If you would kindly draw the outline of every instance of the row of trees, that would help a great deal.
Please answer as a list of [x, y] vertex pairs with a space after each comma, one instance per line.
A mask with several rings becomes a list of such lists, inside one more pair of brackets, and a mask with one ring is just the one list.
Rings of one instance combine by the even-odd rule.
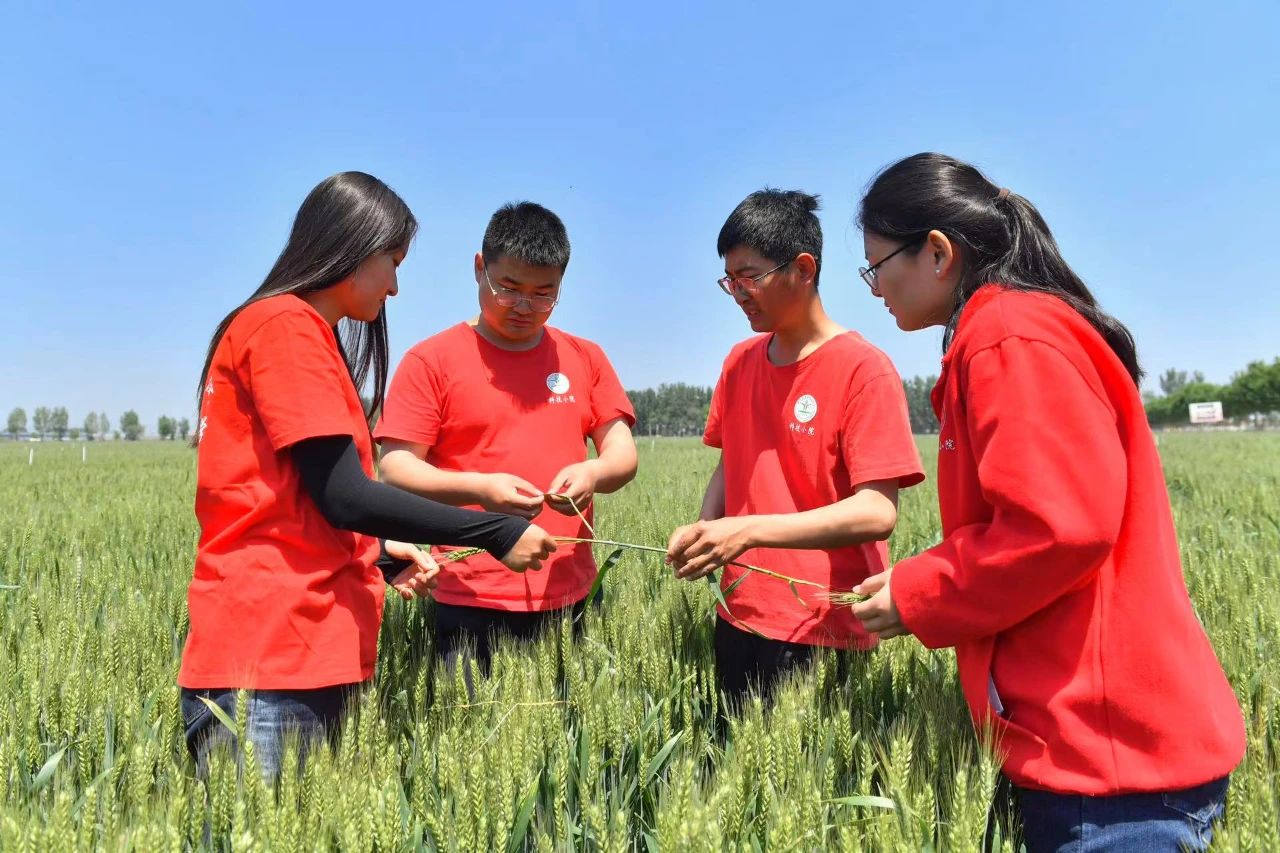
[[1222, 385], [1206, 382], [1203, 373], [1169, 369], [1159, 377], [1160, 394], [1147, 394], [1145, 400], [1148, 419], [1152, 425], [1184, 424], [1189, 421], [1189, 406], [1193, 403], [1221, 401], [1224, 418], [1234, 420], [1280, 412], [1280, 357], [1270, 363], [1255, 361], [1234, 375], [1229, 383]]
[[[140, 439], [145, 432], [145, 428], [136, 412], [131, 409], [122, 414], [117, 428], [113, 433], [110, 419], [105, 412], [91, 412], [85, 417], [82, 427], [72, 427], [67, 409], [63, 407], [42, 407], [34, 409], [29, 422], [27, 412], [21, 407], [14, 408], [9, 414], [5, 430], [12, 439], [29, 434], [39, 439], [104, 440], [109, 436], [132, 441]], [[181, 429], [184, 438], [189, 430], [188, 425]], [[171, 429], [178, 429], [177, 423]], [[182, 425], [188, 423], [183, 418]]]
[[657, 434], [671, 436], [700, 435], [705, 426], [713, 389], [709, 387], [689, 385], [685, 383], [660, 384], [658, 388], [626, 392], [635, 410], [637, 420], [635, 431], [637, 435]]
[[[1252, 362], [1223, 386], [1208, 382], [1200, 371], [1189, 372], [1171, 368], [1158, 377], [1159, 393], [1149, 392], [1143, 395], [1149, 422], [1152, 426], [1189, 423], [1189, 405], [1196, 403], [1221, 401], [1225, 419], [1234, 420], [1280, 412], [1280, 357], [1269, 363], [1260, 361]], [[937, 380], [936, 375], [903, 380], [913, 433], [937, 433], [939, 426], [930, 401], [930, 393]]]
[[[1234, 420], [1280, 412], [1280, 357], [1269, 364], [1261, 361], [1251, 363], [1224, 385], [1207, 382], [1201, 371], [1167, 370], [1158, 377], [1159, 393], [1148, 392], [1143, 396], [1149, 422], [1152, 426], [1189, 423], [1189, 406], [1194, 403], [1221, 401], [1225, 419]], [[937, 433], [939, 426], [930, 401], [930, 393], [937, 380], [936, 375], [903, 380], [913, 433]]]
[[[656, 388], [627, 392], [636, 413], [637, 423], [635, 429], [636, 435], [700, 435], [705, 427], [713, 389], [709, 387], [677, 383], [660, 385]], [[913, 433], [937, 433], [938, 423], [930, 402], [930, 392], [937, 380], [936, 376], [912, 378], [903, 382]]]
[[163, 414], [158, 420], [158, 434], [161, 439], [173, 440], [179, 437], [185, 441], [190, 434], [191, 426], [188, 418], [175, 419]]
[[[1252, 362], [1223, 386], [1207, 382], [1202, 373], [1168, 369], [1157, 380], [1161, 392], [1144, 394], [1149, 422], [1153, 425], [1182, 424], [1189, 422], [1189, 407], [1192, 403], [1222, 401], [1225, 418], [1235, 420], [1280, 412], [1280, 357], [1271, 362]], [[699, 435], [704, 428], [713, 388], [676, 383], [627, 393], [637, 413], [637, 435]], [[931, 403], [931, 393], [938, 376], [915, 376], [903, 381], [912, 431], [917, 434], [937, 433], [939, 425]]]
[[[1280, 412], [1280, 357], [1270, 363], [1252, 362], [1226, 385], [1210, 384], [1199, 371], [1191, 373], [1170, 368], [1158, 378], [1160, 393], [1145, 394], [1147, 417], [1153, 426], [1188, 422], [1188, 405], [1199, 402], [1222, 401], [1226, 419], [1237, 419], [1253, 415]], [[636, 411], [636, 435], [700, 435], [704, 429], [713, 391], [711, 387], [674, 383], [627, 393]], [[102, 439], [111, 434], [111, 423], [106, 413], [88, 413], [81, 428], [70, 427], [68, 412], [62, 407], [38, 407], [31, 417], [31, 434], [41, 438]], [[918, 434], [937, 433], [939, 426], [929, 398], [937, 376], [915, 376], [903, 381], [912, 431]], [[187, 418], [176, 419], [165, 415], [159, 418], [157, 433], [161, 439], [186, 441], [192, 426]], [[121, 415], [115, 437], [137, 441], [146, 431], [136, 412], [130, 410]], [[28, 432], [28, 416], [22, 408], [14, 408], [8, 418], [7, 431], [13, 439]]]
[[912, 432], [916, 434], [932, 434], [939, 432], [939, 423], [932, 406], [931, 393], [938, 380], [936, 374], [925, 377], [916, 376], [903, 381]]

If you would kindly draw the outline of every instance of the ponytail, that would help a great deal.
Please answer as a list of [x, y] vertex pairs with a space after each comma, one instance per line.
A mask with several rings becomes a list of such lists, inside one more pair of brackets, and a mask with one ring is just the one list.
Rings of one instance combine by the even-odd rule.
[[942, 233], [960, 248], [961, 274], [955, 292], [955, 303], [943, 336], [944, 351], [950, 347], [961, 314], [970, 296], [986, 283], [997, 283], [1011, 289], [1051, 294], [1067, 303], [1100, 333], [1138, 385], [1142, 375], [1132, 335], [1122, 323], [1101, 310], [1089, 289], [1064, 260], [1047, 224], [1033, 205], [1023, 197], [991, 183], [975, 167], [938, 153], [921, 153], [888, 166], [873, 180], [860, 205], [859, 222], [863, 230], [889, 239], [918, 240], [933, 229]]

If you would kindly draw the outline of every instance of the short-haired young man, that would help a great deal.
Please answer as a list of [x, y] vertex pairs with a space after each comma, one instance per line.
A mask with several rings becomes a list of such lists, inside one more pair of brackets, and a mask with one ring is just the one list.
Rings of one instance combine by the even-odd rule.
[[[593, 494], [614, 492], [635, 477], [637, 458], [632, 434], [634, 411], [611, 365], [599, 345], [546, 325], [559, 298], [571, 250], [565, 227], [552, 211], [531, 202], [504, 205], [492, 216], [474, 262], [480, 314], [415, 345], [405, 355], [390, 386], [375, 437], [382, 443], [381, 469], [385, 481], [442, 502], [488, 509], [533, 519], [551, 535], [582, 538], [590, 536], [569, 502], [550, 496], [567, 494], [590, 520]], [[514, 573], [484, 553], [444, 566], [437, 589], [437, 651], [451, 667], [467, 641], [474, 642], [481, 671], [488, 671], [491, 636], [499, 632], [530, 639], [546, 623], [583, 604], [598, 571], [589, 544], [564, 544], [546, 560], [541, 571]], [[596, 446], [597, 458], [587, 459], [587, 438]]]
[[780, 580], [753, 573], [738, 583], [745, 570], [728, 564], [733, 561], [760, 566], [834, 590], [846, 590], [888, 567], [887, 539], [896, 524], [898, 490], [923, 480], [923, 468], [911, 433], [903, 385], [890, 359], [855, 332], [845, 330], [826, 314], [818, 290], [822, 243], [817, 197], [800, 192], [766, 189], [750, 194], [731, 214], [719, 234], [717, 248], [727, 273], [718, 283], [743, 312], [756, 335], [736, 345], [726, 359], [711, 404], [703, 442], [722, 451], [720, 461], [708, 484], [698, 522], [678, 528], [670, 536], [668, 558], [681, 578], [700, 578], [723, 566], [720, 582], [730, 609], [719, 608], [715, 636], [717, 676], [722, 689], [736, 705], [752, 688], [767, 694], [789, 670], [808, 663], [816, 647], [867, 649], [876, 644], [847, 607], [833, 605], [815, 588], [799, 585], [799, 598]]

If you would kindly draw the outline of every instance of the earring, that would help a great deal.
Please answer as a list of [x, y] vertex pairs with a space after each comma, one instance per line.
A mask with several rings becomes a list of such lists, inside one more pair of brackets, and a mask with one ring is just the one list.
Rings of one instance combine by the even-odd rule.
[[939, 274], [940, 276], [941, 270], [940, 268], [936, 269], [935, 270], [935, 274]]

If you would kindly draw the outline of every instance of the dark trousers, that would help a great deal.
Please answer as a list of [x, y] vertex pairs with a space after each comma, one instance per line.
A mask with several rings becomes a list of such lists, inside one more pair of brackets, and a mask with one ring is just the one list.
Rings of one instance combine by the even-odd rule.
[[1029, 853], [1091, 853], [1097, 851], [1172, 853], [1208, 850], [1214, 823], [1223, 817], [1229, 778], [1224, 777], [1192, 788], [1174, 791], [1104, 796], [1086, 796], [1012, 787], [1014, 810], [1021, 820], [1023, 839]]
[[791, 671], [808, 666], [820, 647], [765, 638], [740, 629], [718, 616], [716, 621], [714, 643], [717, 683], [731, 706], [737, 706], [753, 692], [770, 699], [779, 684]]
[[[487, 677], [490, 671], [493, 647], [501, 635], [523, 641], [530, 641], [565, 617], [574, 619], [574, 636], [580, 635], [586, 603], [585, 599], [569, 607], [545, 611], [510, 611], [439, 603], [435, 605], [435, 631], [437, 655], [450, 673], [461, 666], [469, 694], [474, 691], [471, 661], [481, 676]], [[592, 604], [599, 604], [603, 597], [599, 592]]]

